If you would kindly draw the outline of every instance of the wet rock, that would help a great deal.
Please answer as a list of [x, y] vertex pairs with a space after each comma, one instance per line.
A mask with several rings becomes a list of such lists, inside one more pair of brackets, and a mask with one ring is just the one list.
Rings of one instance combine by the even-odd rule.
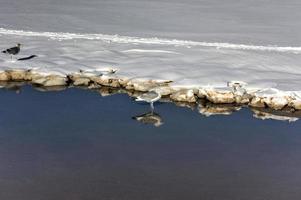
[[197, 100], [194, 94], [194, 92], [191, 88], [191, 90], [187, 89], [183, 89], [183, 90], [178, 91], [171, 94], [170, 97], [172, 100], [177, 101], [193, 102], [197, 102], [195, 101]]

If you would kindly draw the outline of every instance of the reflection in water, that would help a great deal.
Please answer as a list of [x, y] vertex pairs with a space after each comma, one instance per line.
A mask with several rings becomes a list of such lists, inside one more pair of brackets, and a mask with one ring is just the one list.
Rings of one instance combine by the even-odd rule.
[[163, 121], [160, 115], [154, 112], [150, 111], [150, 112], [140, 115], [132, 117], [132, 119], [136, 120], [144, 124], [150, 124], [156, 126], [154, 127], [158, 127], [162, 125], [163, 123]]
[[[235, 112], [239, 111], [242, 107], [247, 107], [246, 105], [226, 104], [214, 104], [206, 100], [202, 99], [197, 102], [199, 103], [176, 102], [172, 101], [168, 98], [164, 97], [159, 100], [160, 102], [165, 103], [172, 103], [179, 107], [185, 107], [193, 110], [197, 108], [199, 113], [208, 117], [214, 115], [230, 115]], [[249, 108], [254, 113], [253, 117], [263, 120], [269, 119], [293, 122], [297, 121], [301, 116], [301, 111], [297, 111], [290, 109], [277, 110], [273, 110], [269, 108]], [[126, 94], [131, 97], [136, 98], [142, 95], [142, 92], [127, 90], [119, 88], [106, 87], [94, 86], [92, 85], [88, 87], [75, 87], [81, 89], [89, 89], [98, 92], [102, 96], [108, 96], [116, 94]], [[148, 112], [148, 113], [134, 117], [132, 118], [143, 123], [148, 124], [152, 124], [155, 126], [159, 126], [163, 124], [160, 115], [156, 113]], [[0, 81], [0, 88], [8, 90], [15, 91], [17, 94], [21, 92], [22, 87], [28, 83], [24, 82], [6, 82]], [[31, 85], [35, 90], [43, 92], [56, 91], [61, 91], [73, 86], [61, 86], [43, 87], [36, 85]]]
[[297, 121], [300, 117], [301, 116], [301, 112], [300, 111], [296, 111], [292, 112], [291, 110], [284, 110], [278, 111], [267, 108], [252, 108], [251, 110], [254, 112], [253, 117], [263, 120], [270, 119], [284, 121], [293, 122]]
[[198, 104], [198, 109], [199, 113], [208, 117], [214, 115], [230, 115], [234, 112], [239, 111], [242, 107], [242, 106], [230, 104], [214, 104], [210, 102], [206, 101], [200, 101], [199, 106]]
[[18, 95], [21, 91], [21, 87], [26, 83], [22, 82], [6, 82], [0, 81], [0, 88], [3, 88], [8, 90], [15, 91]]
[[108, 87], [100, 87], [98, 90], [99, 94], [104, 97], [107, 96], [113, 95], [116, 94], [120, 94], [125, 93], [127, 92], [123, 89]]
[[49, 92], [53, 91], [54, 92], [58, 91], [62, 91], [68, 88], [69, 87], [63, 86], [59, 86], [43, 87], [34, 85], [33, 87], [38, 91], [43, 92]]

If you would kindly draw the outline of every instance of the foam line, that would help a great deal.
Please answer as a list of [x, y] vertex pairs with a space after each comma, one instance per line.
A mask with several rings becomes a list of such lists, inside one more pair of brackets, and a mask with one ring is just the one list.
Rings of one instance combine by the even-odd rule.
[[201, 42], [185, 40], [169, 39], [164, 39], [153, 37], [155, 38], [146, 38], [123, 36], [116, 35], [96, 34], [82, 34], [74, 33], [52, 32], [35, 32], [31, 31], [15, 30], [0, 28], [0, 34], [5, 35], [13, 35], [31, 37], [44, 37], [49, 38], [55, 40], [68, 40], [77, 39], [94, 40], [98, 40], [106, 42], [121, 43], [143, 44], [158, 45], [171, 45], [175, 46], [196, 47], [210, 47], [226, 49], [241, 50], [265, 51], [276, 52], [294, 53], [297, 54], [301, 53], [301, 47], [279, 46], [265, 46], [257, 45], [235, 44], [229, 43], [207, 42]]

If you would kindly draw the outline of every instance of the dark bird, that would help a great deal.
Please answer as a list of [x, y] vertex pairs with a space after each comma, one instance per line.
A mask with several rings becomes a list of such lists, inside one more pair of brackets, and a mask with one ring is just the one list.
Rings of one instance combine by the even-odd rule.
[[1, 52], [3, 53], [11, 55], [11, 60], [13, 56], [13, 55], [17, 55], [20, 51], [21, 44], [19, 43], [14, 47], [10, 48], [3, 51]]

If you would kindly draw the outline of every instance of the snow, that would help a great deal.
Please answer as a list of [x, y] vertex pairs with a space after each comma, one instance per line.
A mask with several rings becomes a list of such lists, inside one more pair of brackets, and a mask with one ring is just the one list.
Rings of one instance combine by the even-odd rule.
[[209, 88], [226, 88], [229, 82], [244, 82], [243, 90], [261, 97], [277, 97], [278, 101], [283, 101], [283, 96], [291, 96], [299, 100], [301, 96], [301, 73], [300, 69], [301, 57], [301, 23], [295, 19], [300, 19], [301, 2], [296, 0], [283, 1], [279, 0], [270, 1], [266, 0], [242, 1], [230, 0], [226, 1], [216, 0], [176, 0], [172, 1], [120, 0], [111, 1], [97, 0], [82, 1], [78, 0], [22, 0], [0, 0], [1, 5], [0, 12], [0, 49], [5, 49], [19, 42], [24, 45], [18, 58], [34, 55], [39, 56], [30, 60], [11, 62], [9, 56], [0, 54], [0, 70], [11, 69], [31, 69], [35, 72], [45, 74], [65, 75], [83, 70], [90, 75], [101, 73], [107, 70], [117, 70], [115, 75], [132, 79], [149, 80], [168, 80], [173, 81], [171, 87], [191, 89], [204, 87]]

